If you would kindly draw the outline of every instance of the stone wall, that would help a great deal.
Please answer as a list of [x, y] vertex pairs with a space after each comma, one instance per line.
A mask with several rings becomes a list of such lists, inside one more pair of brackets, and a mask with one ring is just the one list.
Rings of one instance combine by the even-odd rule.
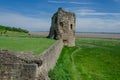
[[19, 52], [3, 51], [5, 50], [1, 51], [0, 52], [0, 80], [49, 80], [48, 76], [48, 72], [49, 70], [54, 68], [55, 65], [63, 47], [63, 43], [62, 40], [58, 40], [57, 42], [50, 47], [45, 51], [38, 56], [33, 56], [30, 52], [26, 53], [28, 52]]
[[1, 64], [0, 67], [0, 80], [38, 80], [38, 76], [37, 72], [38, 66], [35, 64], [14, 64], [10, 63], [12, 64]]
[[39, 73], [40, 75], [42, 71], [42, 73], [45, 77], [46, 79], [44, 80], [49, 80], [48, 75], [48, 71], [51, 69], [53, 69], [57, 61], [57, 59], [58, 59], [60, 54], [63, 47], [63, 43], [62, 40], [58, 40], [58, 41], [45, 51], [40, 55], [38, 57], [43, 61], [42, 64], [43, 62], [42, 66], [39, 67], [38, 75]]

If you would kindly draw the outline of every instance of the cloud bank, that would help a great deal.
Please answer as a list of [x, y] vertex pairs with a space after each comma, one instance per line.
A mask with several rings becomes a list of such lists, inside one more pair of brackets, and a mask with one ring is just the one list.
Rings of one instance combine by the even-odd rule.
[[120, 18], [120, 13], [113, 13], [99, 12], [95, 11], [97, 10], [91, 9], [79, 9], [74, 11], [76, 12], [78, 18], [77, 19], [77, 29], [78, 31], [89, 32], [120, 32], [120, 21], [119, 16]]
[[0, 13], [0, 25], [4, 25], [8, 26], [19, 27], [30, 30], [31, 31], [44, 31], [49, 30], [48, 27], [50, 27], [50, 21], [48, 17], [48, 19], [42, 18], [38, 18], [28, 17], [23, 15], [12, 13]]
[[77, 28], [76, 26], [77, 30], [77, 31], [82, 32], [120, 32], [120, 20], [107, 19], [95, 18], [77, 18]]
[[104, 12], [97, 12], [96, 10], [92, 9], [77, 9], [79, 10], [74, 10], [76, 14], [86, 16], [93, 16], [91, 15], [96, 16], [120, 16], [120, 13], [116, 13]]

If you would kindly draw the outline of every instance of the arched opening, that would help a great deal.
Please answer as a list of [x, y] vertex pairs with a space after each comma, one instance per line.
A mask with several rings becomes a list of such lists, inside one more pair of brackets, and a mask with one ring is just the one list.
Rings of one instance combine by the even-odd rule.
[[68, 46], [68, 40], [63, 40], [64, 46]]
[[52, 38], [57, 39], [57, 33], [55, 29], [54, 32], [54, 37]]
[[63, 29], [63, 22], [60, 22], [60, 25]]
[[71, 23], [70, 27], [72, 31], [73, 28], [73, 25]]

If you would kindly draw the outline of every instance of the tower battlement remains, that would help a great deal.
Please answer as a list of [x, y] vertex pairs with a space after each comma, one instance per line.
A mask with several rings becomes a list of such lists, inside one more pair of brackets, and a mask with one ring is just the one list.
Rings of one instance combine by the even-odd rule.
[[65, 11], [61, 8], [58, 8], [58, 11], [52, 16], [52, 20], [50, 30], [48, 37], [49, 38], [58, 39], [62, 39], [64, 44], [64, 46], [75, 46], [75, 31], [76, 21], [76, 17], [74, 13]]

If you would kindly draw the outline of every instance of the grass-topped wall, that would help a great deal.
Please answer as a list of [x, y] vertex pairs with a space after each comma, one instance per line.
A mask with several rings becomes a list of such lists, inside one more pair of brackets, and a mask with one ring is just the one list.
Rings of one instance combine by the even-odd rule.
[[0, 37], [0, 49], [4, 50], [17, 51], [26, 51], [24, 52], [29, 51], [31, 51], [35, 54], [37, 55], [41, 53], [45, 50], [49, 48], [50, 46], [56, 42], [55, 40], [44, 38], [27, 38], [13, 37]]

